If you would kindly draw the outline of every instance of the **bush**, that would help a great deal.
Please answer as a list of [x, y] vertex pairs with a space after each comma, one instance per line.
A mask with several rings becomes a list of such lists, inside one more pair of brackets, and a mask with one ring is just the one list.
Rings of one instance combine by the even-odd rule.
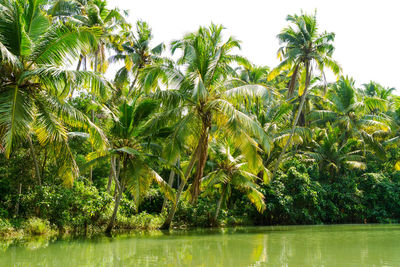
[[[215, 214], [216, 208], [216, 201], [213, 200], [207, 197], [203, 198], [199, 198], [197, 204], [195, 205], [190, 204], [187, 200], [181, 199], [178, 204], [177, 210], [175, 214], [174, 221], [174, 225], [180, 227], [208, 227], [213, 224], [213, 219]], [[220, 216], [224, 213], [221, 211]]]
[[162, 224], [164, 220], [163, 216], [149, 214], [145, 212], [140, 213], [134, 216], [128, 217], [127, 217], [121, 214], [118, 215], [116, 220], [115, 227], [115, 228], [120, 229], [134, 229], [151, 230], [158, 229]]
[[376, 173], [364, 173], [352, 171], [348, 171], [334, 177], [328, 177], [319, 173], [315, 165], [307, 167], [295, 159], [285, 163], [286, 172], [277, 174], [269, 184], [261, 185], [261, 191], [265, 197], [266, 209], [263, 214], [259, 214], [252, 204], [240, 193], [231, 197], [231, 203], [227, 210], [227, 224], [247, 224], [251, 223], [259, 225], [290, 224], [351, 223], [363, 223], [368, 222], [373, 223], [398, 222], [400, 218], [400, 172], [391, 172], [387, 174], [382, 172]]
[[62, 185], [57, 185], [36, 187], [30, 192], [22, 196], [20, 207], [20, 214], [26, 217], [39, 217], [49, 221], [59, 227], [71, 226], [76, 227], [95, 223], [96, 221], [109, 205], [112, 201], [112, 197], [105, 192], [99, 192], [96, 187], [90, 185], [86, 185], [81, 181], [76, 181], [73, 187], [69, 188]]
[[34, 218], [30, 218], [25, 222], [24, 227], [24, 229], [28, 234], [33, 235], [42, 235], [50, 232], [51, 231], [50, 224], [47, 220], [44, 220], [39, 218], [33, 217]]
[[0, 218], [0, 236], [4, 237], [10, 235], [14, 230], [14, 228], [10, 222], [6, 219], [4, 219]]

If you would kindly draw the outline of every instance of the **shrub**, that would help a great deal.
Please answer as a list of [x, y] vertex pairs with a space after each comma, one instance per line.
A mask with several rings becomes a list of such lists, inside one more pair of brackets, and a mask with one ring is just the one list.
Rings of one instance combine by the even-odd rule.
[[136, 229], [149, 230], [158, 229], [162, 224], [164, 220], [163, 216], [149, 214], [145, 212], [141, 213], [133, 216], [127, 217], [121, 214], [118, 214], [115, 225], [115, 228], [120, 229]]
[[21, 196], [20, 213], [26, 217], [39, 217], [47, 220], [59, 227], [71, 226], [76, 227], [95, 223], [96, 221], [112, 201], [112, 197], [105, 192], [99, 192], [96, 187], [90, 185], [86, 185], [81, 181], [76, 181], [73, 187], [69, 188], [62, 185], [57, 185], [36, 187], [30, 192]]
[[[183, 199], [179, 202], [176, 213], [174, 219], [174, 225], [180, 227], [184, 226], [191, 227], [208, 227], [213, 224], [213, 219], [215, 214], [216, 208], [216, 201], [207, 197], [199, 198], [197, 204], [195, 205], [190, 204], [189, 202]], [[224, 213], [222, 212], [219, 214], [221, 215]]]
[[4, 237], [10, 235], [14, 230], [14, 228], [10, 222], [6, 219], [4, 219], [0, 218], [0, 236]]
[[34, 218], [30, 218], [25, 222], [24, 227], [24, 229], [28, 234], [33, 235], [42, 235], [50, 232], [51, 231], [50, 224], [47, 220], [44, 220], [39, 218], [33, 217]]

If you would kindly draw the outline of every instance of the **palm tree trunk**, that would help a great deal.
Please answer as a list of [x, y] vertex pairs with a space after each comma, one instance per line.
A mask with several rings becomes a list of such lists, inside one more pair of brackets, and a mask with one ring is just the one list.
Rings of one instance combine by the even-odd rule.
[[18, 194], [17, 200], [15, 208], [15, 216], [18, 216], [19, 211], [19, 207], [20, 201], [22, 190], [22, 183], [19, 183]]
[[110, 171], [107, 187], [107, 192], [110, 193], [112, 183], [113, 175], [115, 172], [116, 174], [115, 167], [115, 160], [114, 156], [111, 156], [110, 163]]
[[202, 134], [200, 138], [200, 144], [199, 159], [197, 163], [196, 171], [191, 190], [192, 202], [192, 203], [196, 203], [198, 199], [198, 197], [200, 193], [200, 180], [202, 179], [206, 162], [208, 149], [208, 132], [209, 126], [205, 123], [203, 123], [203, 129]]
[[304, 91], [301, 97], [299, 107], [294, 121], [293, 124], [289, 137], [283, 149], [282, 150], [276, 163], [272, 174], [272, 178], [276, 173], [282, 160], [285, 153], [289, 145], [290, 144], [294, 133], [302, 111], [308, 91], [309, 81], [310, 77], [309, 72], [309, 64], [307, 61], [306, 66], [306, 78]]
[[218, 216], [220, 211], [221, 205], [227, 189], [227, 184], [225, 184], [223, 185], [223, 189], [221, 195], [221, 196], [217, 204], [216, 212], [214, 218], [213, 222], [216, 226], [217, 224]]
[[138, 68], [135, 75], [134, 79], [129, 89], [128, 94], [129, 95], [130, 95], [137, 81], [139, 73], [139, 69], [141, 68]]
[[46, 166], [47, 160], [47, 153], [48, 155], [47, 151], [47, 147], [45, 147], [45, 154], [42, 166], [41, 173], [41, 177], [44, 177], [44, 171]]
[[161, 229], [169, 229], [174, 216], [176, 211], [177, 206], [179, 202], [180, 197], [187, 182], [189, 176], [194, 166], [195, 162], [198, 157], [200, 145], [200, 140], [199, 143], [196, 148], [195, 152], [192, 155], [191, 159], [183, 177], [182, 177], [180, 186], [179, 187], [176, 196], [175, 202], [172, 206], [170, 212], [169, 212], [165, 221], [161, 227]]
[[35, 152], [32, 141], [30, 135], [28, 135], [28, 141], [31, 153], [31, 154], [34, 164], [36, 176], [38, 183], [39, 186], [41, 186], [41, 178], [39, 166], [38, 160], [37, 160]]
[[[175, 175], [175, 171], [173, 170], [171, 170], [168, 182], [169, 186], [171, 186], [172, 187], [174, 180]], [[163, 212], [165, 208], [167, 201], [167, 199], [165, 195], [164, 198], [162, 207], [161, 212]]]
[[[169, 185], [172, 189], [174, 183], [175, 177], [175, 171], [173, 170], [171, 170], [170, 176], [168, 182]], [[165, 195], [164, 198], [163, 205], [161, 211], [162, 212], [163, 212], [165, 208], [167, 203], [167, 199]], [[176, 165], [178, 165], [175, 167], [180, 168], [180, 158], [178, 157]], [[177, 182], [179, 182], [179, 174], [177, 177]], [[179, 185], [178, 183], [178, 187], [179, 189]]]
[[293, 73], [291, 79], [289, 83], [287, 97], [289, 100], [293, 95], [293, 94], [295, 87], [296, 81], [299, 65], [300, 64], [297, 64]]
[[83, 55], [81, 54], [79, 58], [78, 65], [77, 64], [77, 69], [75, 70], [79, 71], [83, 60]]
[[117, 214], [121, 198], [122, 198], [123, 188], [118, 188], [118, 193], [115, 202], [114, 210], [109, 222], [109, 223], [105, 231], [105, 233], [110, 234], [112, 229], [113, 229], [114, 224]]
[[122, 199], [122, 194], [124, 190], [124, 185], [123, 187], [122, 181], [119, 181], [119, 172], [117, 175], [116, 170], [114, 165], [112, 169], [113, 173], [113, 177], [115, 178], [115, 193], [117, 193], [116, 195], [114, 208], [113, 213], [111, 217], [108, 225], [105, 231], [105, 233], [110, 234], [114, 224], [116, 218], [120, 203], [121, 197]]
[[[98, 58], [99, 46], [95, 52], [94, 72], [97, 73], [98, 67]], [[90, 170], [89, 177], [89, 181], [92, 182], [93, 180], [93, 168], [91, 165]], [[94, 122], [94, 111], [92, 108], [91, 113], [91, 118], [93, 124]], [[92, 99], [93, 103], [95, 100], [95, 96], [93, 91], [92, 93]], [[94, 150], [93, 145], [92, 147], [92, 153]]]

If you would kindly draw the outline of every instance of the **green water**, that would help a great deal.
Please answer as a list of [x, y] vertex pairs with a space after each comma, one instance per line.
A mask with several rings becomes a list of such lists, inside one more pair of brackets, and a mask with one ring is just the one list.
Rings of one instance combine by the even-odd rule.
[[59, 267], [70, 266], [400, 266], [400, 225], [338, 225], [336, 226], [299, 226], [277, 227], [258, 227], [227, 229], [176, 231], [171, 233], [157, 232], [142, 234], [138, 233], [113, 237], [100, 237], [89, 239], [62, 239], [50, 241], [41, 239], [8, 245], [4, 244], [0, 248], [0, 266], [55, 266]]

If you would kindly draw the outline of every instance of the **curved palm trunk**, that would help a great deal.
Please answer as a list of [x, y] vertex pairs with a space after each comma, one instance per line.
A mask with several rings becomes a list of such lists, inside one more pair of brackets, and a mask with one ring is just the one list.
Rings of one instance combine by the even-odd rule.
[[217, 225], [218, 217], [220, 211], [221, 205], [225, 195], [227, 188], [227, 184], [224, 184], [220, 199], [219, 200], [217, 204], [216, 212], [214, 217], [213, 222], [216, 226]]
[[116, 189], [115, 193], [117, 193], [116, 195], [114, 208], [113, 213], [111, 217], [108, 225], [105, 231], [105, 233], [110, 234], [112, 229], [113, 229], [114, 224], [117, 214], [119, 208], [120, 202], [124, 188], [124, 187], [121, 182], [120, 184], [119, 177], [120, 176], [116, 173], [115, 162], [112, 162], [112, 166], [111, 168], [113, 172], [113, 175], [115, 179]]
[[119, 188], [117, 196], [115, 202], [114, 210], [112, 215], [110, 219], [110, 221], [105, 231], [107, 234], [111, 233], [112, 227], [113, 229], [114, 224], [117, 214], [119, 207], [120, 201], [122, 197], [122, 192], [123, 192], [122, 188]]
[[272, 176], [274, 176], [279, 167], [280, 164], [287, 149], [290, 144], [297, 125], [301, 114], [302, 112], [308, 90], [310, 76], [309, 71], [309, 63], [306, 63], [306, 79], [304, 91], [302, 95], [297, 113], [288, 139], [283, 149], [282, 150], [276, 163], [273, 171]]
[[[172, 187], [174, 180], [175, 175], [175, 171], [173, 170], [171, 170], [168, 182], [169, 186], [171, 186]], [[164, 196], [164, 199], [162, 207], [161, 212], [163, 212], [166, 206], [167, 200], [166, 196]]]
[[[98, 60], [99, 46], [95, 52], [94, 72], [97, 73], [98, 67]], [[92, 182], [93, 180], [93, 168], [91, 165], [90, 170], [89, 177], [89, 181]], [[91, 118], [93, 124], [94, 122], [94, 110], [91, 110]], [[95, 96], [93, 91], [92, 94], [92, 101], [95, 101]], [[94, 150], [93, 145], [92, 147], [92, 153]]]
[[189, 176], [194, 166], [195, 162], [198, 157], [200, 145], [200, 140], [199, 143], [195, 151], [192, 155], [191, 159], [184, 175], [181, 180], [182, 180], [177, 192], [175, 202], [172, 206], [171, 209], [168, 214], [166, 219], [161, 227], [161, 229], [169, 229], [176, 211], [177, 206], [179, 202], [180, 197], [187, 182]]
[[34, 164], [36, 176], [38, 183], [39, 186], [41, 186], [41, 177], [40, 173], [39, 164], [36, 155], [33, 145], [31, 137], [28, 134], [28, 137], [27, 137], [31, 153], [31, 154]]
[[108, 182], [107, 187], [107, 191], [109, 194], [111, 190], [112, 180], [114, 176], [114, 173], [116, 173], [115, 164], [115, 157], [113, 156], [111, 156], [110, 163], [110, 170]]
[[203, 128], [199, 143], [199, 159], [197, 163], [196, 171], [191, 190], [191, 202], [193, 203], [197, 203], [198, 197], [200, 193], [200, 180], [202, 179], [206, 162], [207, 158], [208, 146], [209, 123], [211, 119], [210, 119], [208, 115], [205, 120], [204, 122], [203, 120]]

